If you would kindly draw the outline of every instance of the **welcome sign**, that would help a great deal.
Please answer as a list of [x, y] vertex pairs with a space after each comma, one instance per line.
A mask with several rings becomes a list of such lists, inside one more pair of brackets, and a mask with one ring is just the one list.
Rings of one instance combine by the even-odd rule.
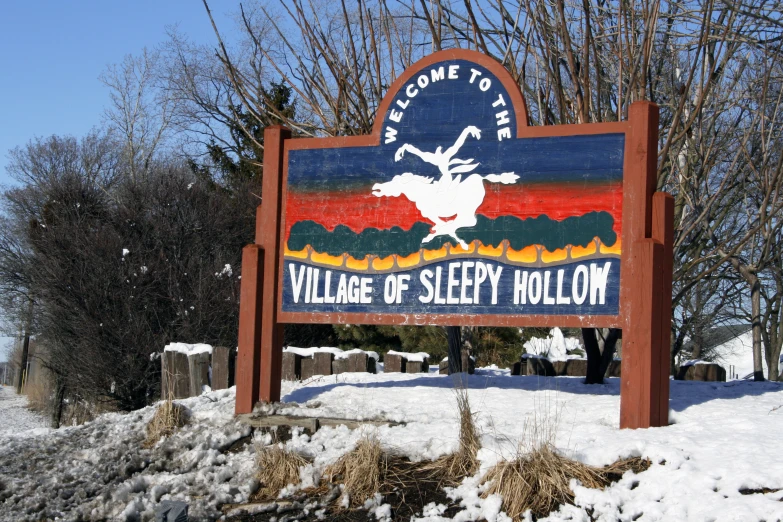
[[280, 282], [280, 317], [323, 313], [325, 321], [358, 322], [368, 313], [381, 323], [427, 322], [456, 315], [465, 316], [475, 324], [527, 324], [524, 318], [541, 315], [566, 317], [605, 316], [607, 325], [615, 322], [620, 309], [624, 169], [627, 123], [528, 128], [525, 106], [516, 84], [498, 63], [480, 54], [461, 51], [472, 59], [447, 58], [426, 60], [409, 69], [391, 88], [380, 108], [373, 137], [286, 140], [284, 147]]
[[236, 413], [250, 413], [257, 401], [280, 401], [283, 327], [287, 323], [410, 324], [520, 326], [620, 327], [623, 331], [620, 427], [666, 426], [668, 419], [668, 396], [673, 228], [673, 198], [656, 190], [658, 107], [642, 100], [629, 105], [627, 121], [577, 125], [529, 126], [525, 104], [517, 83], [498, 61], [474, 51], [448, 50], [432, 54], [407, 69], [387, 90], [369, 136], [292, 139], [290, 131], [277, 125], [264, 129], [263, 202], [258, 208], [255, 243], [243, 249], [238, 345]]

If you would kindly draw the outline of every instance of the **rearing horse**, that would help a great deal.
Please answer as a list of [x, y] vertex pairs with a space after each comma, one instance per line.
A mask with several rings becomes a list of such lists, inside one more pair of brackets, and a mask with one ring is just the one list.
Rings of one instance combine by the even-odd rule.
[[468, 244], [456, 235], [456, 230], [463, 227], [471, 227], [477, 223], [476, 212], [483, 201], [485, 196], [484, 180], [504, 184], [513, 184], [520, 177], [512, 172], [484, 175], [472, 174], [460, 182], [454, 183], [443, 189], [432, 183], [434, 178], [405, 173], [395, 176], [391, 181], [384, 183], [376, 183], [373, 187], [373, 194], [377, 197], [398, 197], [402, 195], [415, 204], [422, 216], [434, 223], [431, 233], [423, 239], [421, 243], [426, 243], [438, 236], [447, 235], [456, 240], [463, 248], [467, 249]]

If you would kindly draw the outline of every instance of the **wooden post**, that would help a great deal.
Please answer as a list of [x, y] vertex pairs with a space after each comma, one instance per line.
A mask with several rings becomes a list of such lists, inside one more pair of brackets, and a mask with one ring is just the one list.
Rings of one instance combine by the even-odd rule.
[[666, 195], [657, 196], [653, 205], [653, 197], [657, 181], [658, 107], [650, 102], [636, 102], [631, 106], [629, 119], [631, 127], [626, 146], [626, 181], [624, 185], [623, 246], [625, 262], [622, 267], [621, 297], [624, 307], [621, 311], [624, 319], [621, 389], [620, 428], [643, 428], [668, 424], [668, 365], [671, 311], [671, 293], [672, 205]]
[[213, 348], [212, 359], [211, 357], [212, 375], [210, 385], [213, 390], [218, 390], [230, 388], [230, 364], [231, 350], [226, 347], [222, 347], [218, 346]]
[[658, 399], [658, 405], [659, 427], [668, 425], [670, 378], [671, 325], [672, 309], [673, 248], [674, 232], [674, 198], [669, 193], [657, 192], [653, 195], [653, 208], [652, 237], [663, 246], [660, 287], [661, 302], [660, 323], [660, 340], [658, 351], [659, 360], [656, 374], [660, 384]]
[[178, 399], [186, 398], [190, 396], [190, 386], [188, 358], [186, 354], [179, 352], [165, 352], [170, 358], [167, 364], [171, 371], [168, 378], [174, 382], [171, 387], [173, 394], [173, 398]]
[[291, 138], [291, 131], [281, 126], [270, 126], [264, 130], [264, 170], [262, 192], [263, 201], [257, 221], [256, 242], [261, 245], [266, 253], [263, 266], [263, 289], [261, 317], [261, 340], [260, 383], [258, 399], [264, 402], [278, 402], [280, 398], [283, 338], [283, 326], [277, 322], [278, 275], [280, 235], [284, 144], [285, 139]]
[[243, 250], [241, 274], [240, 306], [236, 384], [237, 388], [236, 393], [235, 414], [251, 413], [259, 393], [261, 320], [262, 308], [264, 251], [257, 245], [248, 245]]
[[201, 395], [204, 385], [209, 385], [209, 372], [210, 354], [205, 352], [191, 355], [188, 356], [189, 379], [190, 385], [190, 396], [197, 396]]

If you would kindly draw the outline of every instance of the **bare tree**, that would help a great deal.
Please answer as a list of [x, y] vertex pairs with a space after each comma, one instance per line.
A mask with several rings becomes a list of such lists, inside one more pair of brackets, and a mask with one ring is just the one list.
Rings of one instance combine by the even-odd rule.
[[176, 111], [175, 101], [160, 84], [160, 53], [145, 48], [139, 56], [127, 55], [121, 63], [108, 66], [98, 79], [110, 89], [110, 105], [104, 110], [104, 116], [109, 128], [119, 135], [123, 143], [124, 163], [132, 180], [144, 174], [150, 169], [152, 160], [164, 145], [167, 133], [172, 124], [172, 118]]

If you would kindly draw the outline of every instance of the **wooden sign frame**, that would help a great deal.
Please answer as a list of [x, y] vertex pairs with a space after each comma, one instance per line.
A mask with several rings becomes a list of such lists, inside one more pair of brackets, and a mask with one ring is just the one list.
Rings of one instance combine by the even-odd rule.
[[[650, 102], [635, 102], [630, 108], [628, 121], [575, 125], [529, 126], [525, 102], [517, 84], [501, 64], [486, 55], [466, 50], [448, 50], [435, 53], [419, 61], [404, 72], [389, 89], [378, 110], [372, 133], [366, 136], [292, 139], [290, 131], [278, 126], [266, 128], [263, 185], [263, 203], [258, 207], [255, 244], [245, 247], [243, 254], [237, 373], [237, 413], [249, 413], [257, 401], [275, 402], [280, 400], [283, 323], [308, 323], [514, 326], [614, 327], [623, 329], [620, 427], [637, 428], [667, 425], [668, 417], [673, 225], [673, 198], [664, 192], [657, 192], [658, 107]], [[446, 60], [464, 60], [484, 67], [503, 83], [515, 110], [517, 138], [576, 136], [596, 134], [624, 134], [624, 141], [619, 313], [615, 315], [496, 315], [373, 313], [302, 313], [282, 310], [283, 282], [284, 223], [289, 153], [298, 150], [349, 147], [372, 147], [382, 143], [383, 118], [397, 94], [421, 69]]]

